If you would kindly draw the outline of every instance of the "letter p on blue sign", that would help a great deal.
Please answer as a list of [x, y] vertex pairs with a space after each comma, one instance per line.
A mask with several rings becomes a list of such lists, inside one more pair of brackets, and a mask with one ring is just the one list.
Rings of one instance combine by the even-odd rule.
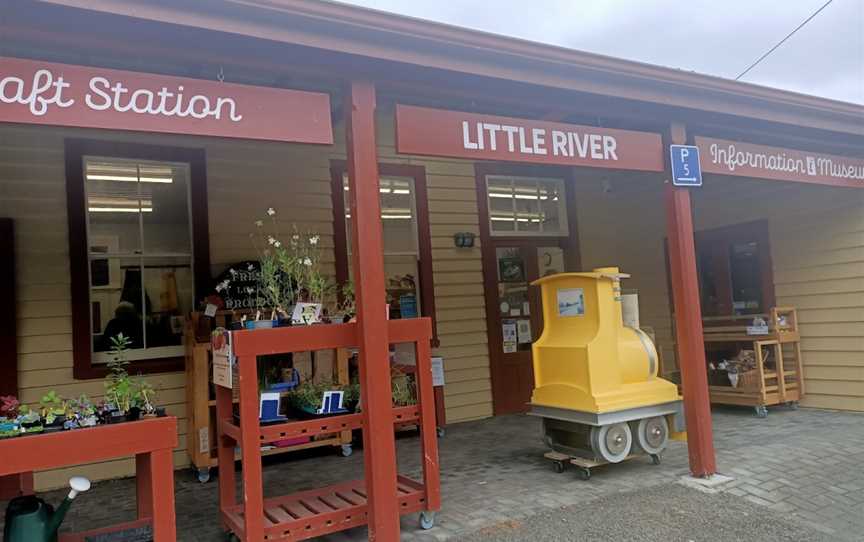
[[686, 145], [670, 145], [670, 159], [673, 185], [678, 186], [702, 186], [702, 178], [699, 151], [698, 147]]

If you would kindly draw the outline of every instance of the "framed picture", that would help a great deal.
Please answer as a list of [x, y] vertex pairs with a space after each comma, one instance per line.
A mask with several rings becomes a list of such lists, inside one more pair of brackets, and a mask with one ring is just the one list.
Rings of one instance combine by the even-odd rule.
[[523, 258], [499, 258], [498, 262], [499, 266], [499, 271], [500, 281], [505, 282], [525, 282], [525, 272]]

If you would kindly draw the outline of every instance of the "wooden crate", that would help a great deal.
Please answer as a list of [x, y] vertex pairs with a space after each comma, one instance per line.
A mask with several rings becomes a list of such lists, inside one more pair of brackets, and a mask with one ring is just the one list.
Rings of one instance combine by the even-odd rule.
[[[216, 453], [215, 399], [211, 399], [212, 359], [208, 330], [229, 325], [240, 318], [241, 313], [220, 310], [214, 317], [207, 317], [200, 313], [192, 313], [186, 328], [186, 389], [188, 430], [187, 437], [187, 452], [201, 482], [208, 482], [210, 469], [219, 465]], [[291, 446], [271, 448], [261, 451], [262, 455], [270, 455], [323, 446], [341, 447], [344, 455], [351, 454], [352, 435], [349, 430], [334, 434], [322, 435], [309, 442]], [[338, 349], [335, 355], [336, 361], [333, 365], [333, 380], [341, 385], [349, 383], [348, 364], [348, 354], [346, 349]], [[238, 398], [237, 388], [233, 392], [235, 404]]]

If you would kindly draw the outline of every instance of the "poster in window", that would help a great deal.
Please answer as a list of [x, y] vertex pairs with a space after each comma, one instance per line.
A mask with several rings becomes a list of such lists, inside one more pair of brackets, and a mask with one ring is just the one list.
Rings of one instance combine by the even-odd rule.
[[510, 320], [506, 320], [502, 322], [502, 332], [503, 342], [502, 347], [504, 353], [513, 353], [517, 351], [518, 332], [517, 331], [517, 322]]
[[566, 317], [583, 316], [585, 313], [584, 298], [584, 288], [569, 288], [567, 289], [558, 289], [557, 293], [558, 313], [560, 317]]
[[525, 277], [524, 264], [522, 258], [499, 258], [499, 268], [500, 280], [503, 282], [525, 282]]
[[532, 342], [531, 321], [527, 319], [520, 319], [517, 323], [517, 328], [518, 344], [527, 344]]

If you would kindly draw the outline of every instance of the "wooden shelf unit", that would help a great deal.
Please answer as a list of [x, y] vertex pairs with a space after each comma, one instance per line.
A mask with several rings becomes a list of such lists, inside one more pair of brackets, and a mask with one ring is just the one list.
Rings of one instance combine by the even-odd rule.
[[[234, 457], [235, 446], [241, 446], [243, 486], [243, 503], [237, 503], [235, 470], [227, 469], [219, 475], [219, 501], [223, 528], [234, 533], [241, 540], [304, 540], [366, 524], [369, 518], [365, 481], [349, 481], [318, 489], [275, 498], [263, 499], [260, 445], [288, 438], [364, 430], [365, 416], [363, 412], [262, 426], [257, 423], [258, 407], [257, 385], [249, 377], [256, 374], [257, 356], [264, 354], [353, 347], [357, 339], [357, 324], [350, 323], [292, 327], [233, 332], [234, 351], [239, 367], [240, 395], [240, 423], [234, 423], [232, 390], [216, 386], [216, 408], [219, 458], [226, 461]], [[388, 338], [391, 343], [414, 343], [417, 363], [417, 405], [391, 408], [393, 425], [416, 424], [420, 427], [423, 479], [422, 483], [400, 475], [396, 481], [400, 514], [437, 511], [440, 507], [440, 484], [430, 350], [431, 324], [428, 318], [388, 321]]]
[[[211, 347], [208, 336], [206, 342], [199, 329], [199, 323], [202, 317], [202, 313], [193, 313], [186, 329], [186, 386], [188, 437], [187, 451], [194, 470], [202, 483], [209, 481], [211, 469], [218, 466], [218, 459], [216, 447], [215, 399], [210, 399], [212, 386], [212, 364]], [[319, 435], [315, 439], [305, 443], [262, 450], [262, 455], [274, 455], [307, 449], [328, 446], [341, 448], [344, 455], [351, 455], [352, 434], [349, 430], [340, 433]], [[348, 354], [345, 348], [336, 350], [333, 380], [340, 384], [348, 384]], [[213, 325], [220, 327], [226, 327], [236, 315], [230, 311], [220, 311], [213, 319]], [[237, 403], [236, 392], [233, 403]], [[235, 459], [239, 459], [239, 454], [235, 454]]]
[[[708, 385], [712, 404], [724, 404], [754, 407], [758, 415], [763, 416], [768, 413], [765, 407], [789, 403], [796, 404], [805, 394], [802, 361], [796, 309], [788, 307], [775, 307], [766, 315], [753, 315], [726, 317], [709, 317], [703, 319], [704, 338], [707, 361], [717, 363], [718, 359], [712, 358], [711, 353], [732, 346], [738, 349], [752, 349], [756, 359], [755, 378], [747, 377], [736, 387], [730, 385], [719, 385], [715, 382]], [[748, 335], [747, 327], [755, 317], [763, 317], [768, 324], [768, 334]]]

